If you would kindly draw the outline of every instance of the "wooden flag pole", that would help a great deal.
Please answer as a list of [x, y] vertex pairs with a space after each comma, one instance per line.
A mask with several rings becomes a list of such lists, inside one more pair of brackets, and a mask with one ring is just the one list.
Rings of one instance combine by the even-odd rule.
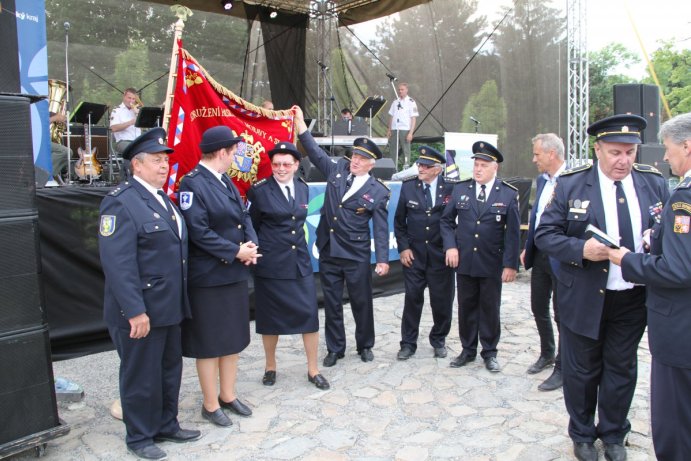
[[188, 17], [193, 15], [193, 12], [187, 7], [180, 5], [171, 5], [170, 9], [178, 18], [174, 28], [175, 31], [173, 39], [173, 44], [165, 102], [164, 107], [163, 127], [167, 132], [169, 124], [171, 106], [174, 95], [175, 84], [177, 75], [177, 66], [179, 49], [178, 45], [178, 41], [182, 36], [182, 32], [184, 28], [184, 23]]

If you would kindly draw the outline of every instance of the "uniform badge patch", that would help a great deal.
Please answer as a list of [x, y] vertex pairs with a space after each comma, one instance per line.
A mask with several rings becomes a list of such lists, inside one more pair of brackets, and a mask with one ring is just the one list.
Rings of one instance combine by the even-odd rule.
[[685, 234], [690, 232], [691, 226], [691, 216], [683, 216], [675, 215], [674, 225], [673, 229], [675, 233], [683, 233]]
[[185, 191], [186, 192], [180, 192], [180, 206], [181, 210], [187, 210], [192, 206], [194, 193]]
[[112, 215], [102, 215], [100, 222], [100, 229], [99, 231], [102, 236], [107, 237], [113, 234], [115, 230], [116, 216]]

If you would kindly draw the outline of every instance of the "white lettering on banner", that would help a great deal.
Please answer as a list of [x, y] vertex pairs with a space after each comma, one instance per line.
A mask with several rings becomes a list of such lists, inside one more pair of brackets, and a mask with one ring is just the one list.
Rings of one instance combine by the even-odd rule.
[[26, 20], [24, 19], [38, 23], [38, 17], [35, 15], [28, 14], [23, 12], [17, 11], [16, 13], [16, 17], [21, 20]]

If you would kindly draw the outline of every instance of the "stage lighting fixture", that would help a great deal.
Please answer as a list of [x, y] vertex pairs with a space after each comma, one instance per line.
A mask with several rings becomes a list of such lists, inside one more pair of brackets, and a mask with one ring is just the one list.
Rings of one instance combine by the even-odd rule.
[[278, 15], [278, 12], [274, 10], [274, 11], [271, 12], [269, 16], [271, 19], [275, 19]]
[[221, 3], [222, 7], [227, 11], [231, 9], [233, 5], [232, 6], [232, 1], [228, 0], [222, 0]]

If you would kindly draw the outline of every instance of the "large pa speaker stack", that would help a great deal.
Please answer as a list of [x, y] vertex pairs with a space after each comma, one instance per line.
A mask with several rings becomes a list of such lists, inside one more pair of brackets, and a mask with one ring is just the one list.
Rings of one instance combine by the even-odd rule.
[[618, 84], [613, 86], [613, 94], [614, 110], [615, 114], [631, 114], [638, 115], [646, 119], [648, 125], [641, 136], [644, 144], [657, 144], [660, 125], [660, 100], [659, 89], [656, 85], [638, 84]]
[[0, 94], [0, 393], [0, 457], [28, 447], [29, 441], [44, 438], [60, 425], [54, 387], [49, 339], [40, 280], [40, 254], [30, 117], [30, 98], [22, 96]]

